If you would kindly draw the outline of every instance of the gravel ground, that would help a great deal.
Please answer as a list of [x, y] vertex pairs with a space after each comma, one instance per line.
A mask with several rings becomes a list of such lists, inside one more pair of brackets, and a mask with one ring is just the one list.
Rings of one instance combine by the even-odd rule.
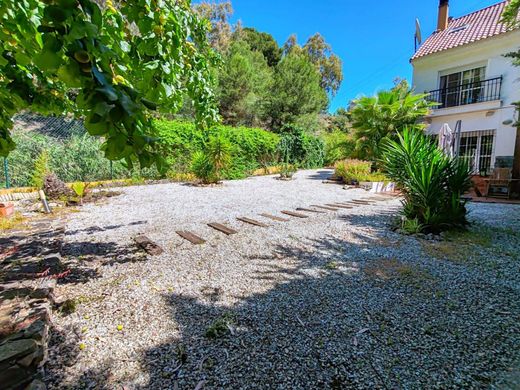
[[[449, 241], [435, 242], [397, 235], [388, 226], [399, 209], [400, 200], [392, 199], [349, 210], [312, 215], [307, 219], [291, 218], [290, 222], [274, 222], [258, 216], [259, 212], [280, 215], [279, 211], [370, 196], [363, 190], [344, 190], [341, 186], [321, 183], [330, 174], [329, 170], [298, 172], [295, 180], [287, 182], [264, 176], [226, 183], [221, 187], [204, 188], [175, 184], [123, 188], [124, 194], [99, 205], [87, 205], [69, 219], [64, 246], [73, 275], [59, 286], [59, 295], [76, 302], [71, 314], [57, 316], [46, 377], [50, 388], [207, 389], [337, 389], [516, 388], [518, 375], [520, 342], [520, 206], [474, 204], [469, 206], [474, 224], [468, 233], [455, 235]], [[161, 256], [148, 257], [136, 250], [131, 238], [142, 232], [166, 250]], [[197, 247], [177, 236], [175, 230], [191, 230], [208, 241]], [[229, 237], [204, 225], [209, 222], [226, 223], [240, 232]], [[239, 215], [254, 218], [271, 225], [265, 229], [235, 221]]]

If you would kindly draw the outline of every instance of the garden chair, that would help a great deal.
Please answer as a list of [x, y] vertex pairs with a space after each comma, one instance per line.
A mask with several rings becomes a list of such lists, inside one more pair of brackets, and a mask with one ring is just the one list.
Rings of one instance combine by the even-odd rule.
[[505, 197], [510, 198], [512, 190], [512, 184], [520, 180], [512, 178], [512, 169], [508, 168], [495, 168], [490, 178], [485, 180], [486, 182], [486, 197]]

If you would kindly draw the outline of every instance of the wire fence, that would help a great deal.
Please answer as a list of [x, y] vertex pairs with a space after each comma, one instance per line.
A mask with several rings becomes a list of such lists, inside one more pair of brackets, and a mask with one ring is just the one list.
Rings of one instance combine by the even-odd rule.
[[103, 153], [100, 149], [102, 140], [94, 138], [88, 135], [82, 121], [67, 117], [46, 117], [28, 112], [24, 112], [14, 117], [13, 138], [17, 145], [15, 150], [7, 158], [3, 159], [0, 175], [0, 188], [23, 187], [32, 186], [33, 178], [35, 171], [35, 163], [44, 152], [48, 157], [49, 171], [54, 173], [62, 180], [68, 182], [106, 180], [131, 177], [133, 175], [120, 163], [112, 163], [105, 158]]

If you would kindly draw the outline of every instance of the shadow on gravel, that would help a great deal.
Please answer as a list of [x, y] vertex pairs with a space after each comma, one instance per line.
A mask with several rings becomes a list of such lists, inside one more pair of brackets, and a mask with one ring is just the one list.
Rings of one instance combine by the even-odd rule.
[[[206, 388], [264, 388], [383, 389], [406, 388], [483, 388], [500, 381], [501, 375], [513, 368], [520, 339], [520, 290], [506, 287], [499, 281], [488, 280], [488, 275], [480, 275], [455, 267], [444, 267], [441, 278], [418, 280], [420, 275], [429, 275], [410, 255], [391, 253], [403, 265], [393, 277], [385, 278], [366, 272], [384, 263], [385, 258], [360, 256], [380, 239], [377, 234], [356, 244], [330, 238], [314, 242], [311, 249], [296, 247], [277, 247], [271, 259], [298, 259], [299, 265], [295, 270], [270, 265], [264, 273], [254, 274], [250, 278], [269, 277], [274, 274], [287, 276], [287, 282], [281, 282], [264, 294], [249, 296], [234, 307], [224, 307], [215, 300], [200, 301], [188, 296], [172, 294], [165, 297], [182, 334], [180, 338], [146, 351], [141, 365], [151, 378], [146, 388], [194, 388], [204, 380]], [[348, 222], [362, 224], [364, 219], [355, 217]], [[250, 259], [265, 263], [268, 257]]]
[[[354, 242], [329, 237], [300, 245], [275, 247], [270, 256], [251, 256], [250, 260], [262, 265], [263, 270], [245, 277], [278, 280], [273, 288], [264, 293], [242, 298], [235, 306], [224, 306], [221, 301], [223, 292], [217, 287], [207, 287], [202, 300], [180, 294], [168, 294], [164, 297], [180, 330], [180, 337], [143, 352], [139, 363], [150, 381], [141, 389], [192, 389], [196, 388], [219, 389], [257, 388], [262, 389], [389, 389], [412, 388], [488, 388], [495, 385], [499, 388], [508, 372], [517, 368], [518, 348], [520, 341], [520, 294], [518, 274], [506, 273], [500, 277], [425, 257], [418, 243], [407, 242], [418, 247], [404, 252], [398, 248], [386, 248], [383, 254], [370, 251], [385, 237], [386, 227], [375, 225], [369, 234], [361, 231]], [[110, 365], [102, 364], [102, 369], [82, 375], [80, 379], [95, 388], [114, 388], [110, 379]], [[351, 224], [365, 227], [369, 217], [351, 215], [344, 218]], [[400, 266], [387, 273], [381, 267], [391, 261]], [[131, 383], [119, 383], [123, 388], [136, 389]]]
[[322, 171], [318, 171], [314, 174], [307, 176], [306, 179], [315, 180], [319, 180], [321, 181], [330, 179], [333, 175], [334, 171], [332, 170], [320, 170]]

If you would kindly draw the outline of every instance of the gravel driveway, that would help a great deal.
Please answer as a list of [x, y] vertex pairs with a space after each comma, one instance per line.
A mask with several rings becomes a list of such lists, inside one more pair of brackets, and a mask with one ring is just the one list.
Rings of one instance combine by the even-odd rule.
[[[469, 233], [457, 235], [445, 242], [433, 242], [397, 235], [388, 226], [400, 207], [400, 200], [392, 199], [352, 209], [311, 215], [306, 219], [290, 218], [290, 222], [276, 222], [257, 215], [262, 212], [282, 216], [279, 211], [369, 197], [364, 190], [344, 190], [341, 186], [321, 183], [331, 171], [302, 171], [289, 183], [266, 176], [225, 183], [222, 187], [205, 188], [174, 184], [123, 188], [123, 194], [99, 205], [87, 205], [69, 219], [64, 246], [73, 274], [59, 286], [58, 294], [75, 302], [70, 314], [57, 316], [46, 377], [50, 388], [203, 389], [347, 389], [506, 388], [520, 384], [520, 313], [520, 206], [474, 204], [469, 206], [474, 224]], [[149, 257], [136, 249], [131, 238], [142, 232], [165, 249], [161, 256]], [[177, 230], [190, 230], [208, 241], [197, 247], [175, 234]], [[210, 222], [221, 222], [240, 232], [229, 237], [205, 225]], [[238, 222], [235, 217], [250, 217], [270, 225], [267, 229]]]

